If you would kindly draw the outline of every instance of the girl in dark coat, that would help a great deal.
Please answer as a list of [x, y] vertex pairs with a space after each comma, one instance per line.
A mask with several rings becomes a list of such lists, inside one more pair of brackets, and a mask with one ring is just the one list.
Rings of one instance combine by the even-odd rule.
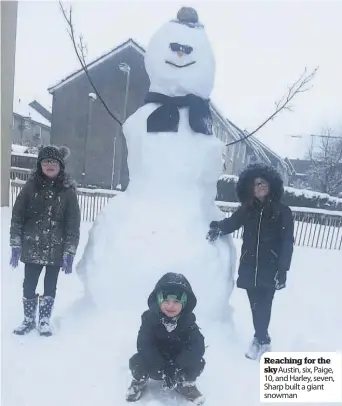
[[287, 273], [290, 267], [293, 252], [294, 236], [294, 225], [292, 213], [289, 207], [280, 202], [284, 191], [281, 176], [271, 167], [261, 164], [252, 164], [241, 173], [237, 185], [237, 195], [242, 204], [232, 216], [221, 221], [212, 221], [207, 237], [210, 241], [214, 241], [221, 235], [232, 233], [240, 227], [244, 227], [242, 249], [238, 274], [237, 287], [246, 289], [251, 308], [255, 333], [250, 349], [246, 354], [248, 358], [257, 359], [265, 352], [271, 349], [271, 341], [268, 331], [274, 294], [276, 290], [284, 289], [286, 283]]
[[137, 353], [129, 360], [129, 367], [133, 375], [133, 379], [126, 398], [130, 402], [140, 400], [149, 378], [156, 380], [162, 380], [164, 389], [175, 389], [187, 399], [199, 405], [203, 402], [203, 398], [195, 384], [195, 380], [203, 371], [205, 364], [203, 357], [205, 352], [204, 338], [197, 325], [193, 310], [197, 304], [197, 300], [187, 279], [182, 274], [166, 273], [158, 282], [148, 299], [149, 310], [145, 311], [142, 316], [142, 321], [137, 340]]
[[[15, 202], [12, 213], [10, 236], [10, 244], [12, 248], [11, 265], [16, 268], [20, 259], [25, 265], [25, 273], [23, 287], [23, 301], [24, 319], [21, 325], [13, 331], [18, 335], [24, 335], [36, 328], [36, 313], [39, 300], [39, 315], [38, 330], [41, 335], [48, 336], [52, 334], [49, 322], [56, 294], [57, 280], [61, 266], [66, 274], [71, 274], [73, 261], [79, 243], [80, 223], [80, 212], [76, 192], [76, 185], [65, 172], [65, 160], [70, 150], [66, 147], [47, 146], [40, 149], [37, 161], [37, 169], [23, 187]], [[44, 295], [38, 298], [36, 289], [43, 267], [46, 267], [44, 282]]]

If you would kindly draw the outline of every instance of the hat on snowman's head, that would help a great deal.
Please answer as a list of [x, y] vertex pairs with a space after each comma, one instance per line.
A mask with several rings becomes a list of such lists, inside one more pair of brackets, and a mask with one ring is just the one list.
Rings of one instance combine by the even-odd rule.
[[199, 22], [198, 14], [196, 10], [190, 7], [183, 7], [178, 11], [177, 15], [177, 19], [174, 19], [170, 21], [173, 22], [185, 25], [191, 28], [203, 28], [204, 26], [200, 23]]

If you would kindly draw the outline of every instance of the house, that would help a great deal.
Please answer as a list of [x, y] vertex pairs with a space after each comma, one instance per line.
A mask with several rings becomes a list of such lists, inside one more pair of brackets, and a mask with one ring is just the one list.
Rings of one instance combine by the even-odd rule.
[[[282, 175], [285, 185], [287, 185], [289, 180], [289, 169], [288, 165], [282, 157], [277, 154], [254, 136], [252, 135], [247, 138], [242, 142], [232, 145], [231, 147], [230, 157], [235, 157], [235, 159], [231, 158], [232, 165], [230, 170], [225, 172], [228, 174], [238, 175], [248, 164], [260, 162], [272, 166]], [[228, 119], [225, 119], [229, 127], [229, 132], [236, 135], [239, 139], [248, 136], [248, 132], [242, 130]]]
[[[57, 145], [67, 145], [70, 149], [73, 157], [68, 164], [68, 170], [80, 184], [108, 188], [114, 188], [121, 183], [124, 189], [128, 183], [128, 170], [126, 161], [127, 149], [120, 125], [110, 115], [99, 98], [95, 96], [94, 91], [85, 72], [81, 69], [62, 80], [48, 90], [53, 97], [52, 109], [51, 142]], [[130, 115], [134, 113], [144, 102], [144, 98], [148, 91], [150, 82], [144, 66], [144, 48], [131, 38], [87, 65], [88, 73], [98, 92], [110, 111], [122, 122]], [[258, 160], [270, 162], [270, 152], [264, 152], [263, 144], [255, 140], [250, 140], [227, 147], [223, 155], [224, 171], [232, 174], [237, 173], [248, 163], [249, 157], [255, 155]], [[227, 144], [232, 141], [240, 140], [245, 134], [227, 120], [212, 102], [213, 126], [217, 137]]]
[[35, 147], [39, 145], [47, 145], [50, 143], [51, 123], [28, 104], [19, 99], [15, 99], [13, 105], [12, 137], [12, 144], [16, 144], [31, 147]]
[[289, 178], [289, 184], [296, 187], [299, 186], [307, 185], [307, 176], [311, 165], [311, 161], [310, 160], [300, 159], [291, 159], [287, 157], [286, 156], [285, 161], [289, 168], [290, 175]]
[[[332, 171], [329, 166], [324, 170], [324, 164], [319, 168], [323, 169], [321, 180], [316, 176], [310, 176], [310, 172], [313, 168], [312, 161], [304, 159], [291, 159], [287, 157], [285, 160], [289, 168], [289, 185], [298, 188], [302, 188], [315, 190], [339, 196], [342, 194], [342, 185], [338, 179], [342, 179], [342, 163], [338, 163]], [[339, 186], [334, 187], [334, 185], [339, 181]], [[321, 183], [323, 178], [323, 184]]]

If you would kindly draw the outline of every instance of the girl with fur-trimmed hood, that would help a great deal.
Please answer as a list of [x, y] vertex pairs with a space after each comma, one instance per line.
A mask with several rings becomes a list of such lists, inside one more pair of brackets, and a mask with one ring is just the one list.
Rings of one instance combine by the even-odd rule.
[[[13, 331], [18, 335], [24, 335], [36, 328], [36, 314], [39, 301], [39, 315], [38, 330], [41, 335], [49, 337], [52, 333], [49, 322], [55, 299], [58, 276], [61, 266], [66, 274], [71, 274], [73, 261], [79, 243], [80, 227], [80, 212], [76, 192], [76, 184], [65, 172], [65, 160], [71, 151], [66, 147], [45, 146], [40, 149], [37, 161], [37, 168], [23, 187], [16, 200], [13, 208], [10, 233], [10, 243], [12, 250], [10, 263], [15, 269], [18, 265], [20, 259], [25, 265], [25, 273], [23, 287], [23, 301], [24, 319], [21, 325]], [[40, 297], [36, 294], [36, 289], [43, 267], [46, 268], [44, 283], [44, 295]]]
[[242, 249], [238, 274], [237, 287], [246, 289], [252, 312], [255, 335], [249, 350], [246, 354], [248, 358], [257, 359], [265, 352], [270, 350], [271, 339], [268, 333], [272, 304], [275, 291], [284, 288], [292, 257], [294, 240], [294, 224], [291, 209], [285, 205], [281, 201], [284, 192], [282, 179], [278, 172], [271, 167], [261, 164], [251, 164], [240, 174], [236, 189], [241, 205], [231, 216], [220, 221], [212, 221], [207, 237], [209, 241], [214, 241], [221, 235], [232, 233], [242, 227], [244, 228]]

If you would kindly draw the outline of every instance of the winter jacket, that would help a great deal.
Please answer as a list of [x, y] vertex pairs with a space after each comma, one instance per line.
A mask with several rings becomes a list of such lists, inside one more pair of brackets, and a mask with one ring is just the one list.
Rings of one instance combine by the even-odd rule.
[[[283, 194], [283, 183], [278, 173], [271, 168], [258, 164], [249, 166], [241, 175], [237, 185], [237, 193], [242, 204], [232, 216], [218, 223], [222, 234], [229, 234], [243, 227], [243, 240], [238, 273], [237, 287], [247, 289], [254, 287], [275, 287], [275, 277], [277, 272], [287, 272], [290, 268], [292, 258], [294, 241], [294, 224], [291, 209], [280, 202]], [[251, 188], [251, 183], [257, 176], [269, 181], [270, 189], [269, 199], [263, 204], [255, 199], [248, 204]]]
[[25, 184], [18, 196], [13, 207], [10, 234], [10, 246], [21, 246], [21, 261], [25, 263], [32, 263], [44, 265], [62, 266], [64, 253], [76, 254], [79, 241], [80, 229], [80, 211], [77, 198], [75, 183], [62, 171], [56, 181], [49, 180], [37, 170]]
[[[192, 365], [197, 365], [202, 358], [205, 352], [204, 338], [199, 329], [196, 323], [196, 318], [192, 311], [196, 305], [197, 301], [189, 283], [183, 275], [169, 273], [160, 279], [148, 300], [149, 309], [143, 313], [141, 326], [138, 334], [137, 345], [138, 352], [142, 357], [144, 363], [154, 370], [163, 371], [168, 361], [173, 360], [176, 367], [182, 370], [191, 369]], [[163, 324], [163, 316], [157, 304], [156, 295], [158, 291], [171, 286], [181, 286], [188, 295], [188, 301], [179, 318], [176, 327], [173, 331], [169, 332]]]

